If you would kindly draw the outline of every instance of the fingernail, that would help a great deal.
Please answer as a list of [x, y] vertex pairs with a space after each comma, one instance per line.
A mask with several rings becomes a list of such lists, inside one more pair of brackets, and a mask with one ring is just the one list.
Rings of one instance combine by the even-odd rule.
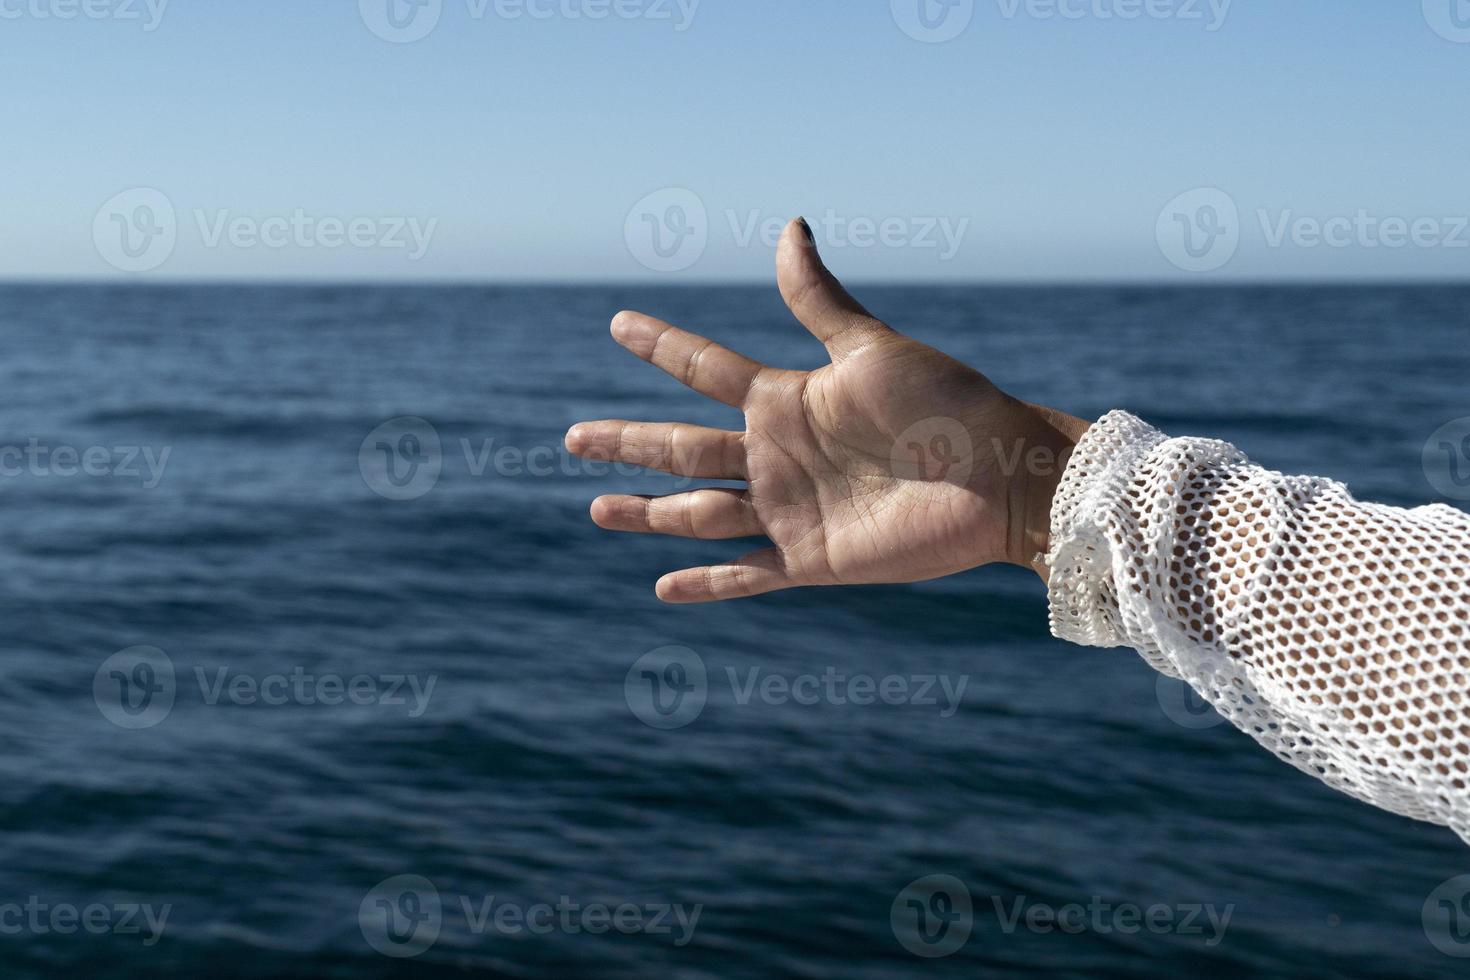
[[798, 221], [805, 234], [807, 241], [810, 246], [815, 247], [816, 245], [814, 234], [812, 228], [804, 217], [799, 217]]
[[617, 314], [613, 319], [610, 326], [611, 332], [614, 337], [619, 340], [625, 340], [631, 333], [632, 329], [631, 316], [625, 311]]

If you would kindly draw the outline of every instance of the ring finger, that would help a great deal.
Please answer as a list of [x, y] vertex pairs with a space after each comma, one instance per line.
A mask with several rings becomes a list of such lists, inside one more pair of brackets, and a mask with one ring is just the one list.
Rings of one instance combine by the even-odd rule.
[[710, 488], [662, 497], [615, 495], [599, 497], [592, 504], [591, 515], [594, 522], [604, 529], [637, 533], [654, 533], [709, 540], [756, 536], [765, 534], [744, 491]]

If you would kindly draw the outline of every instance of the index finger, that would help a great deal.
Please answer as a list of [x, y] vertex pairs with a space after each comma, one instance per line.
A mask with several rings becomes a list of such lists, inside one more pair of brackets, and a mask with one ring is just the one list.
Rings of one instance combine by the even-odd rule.
[[612, 335], [620, 344], [642, 359], [655, 365], [697, 392], [734, 407], [743, 407], [748, 393], [764, 366], [708, 339], [685, 331], [652, 317], [625, 310], [614, 318], [611, 325]]

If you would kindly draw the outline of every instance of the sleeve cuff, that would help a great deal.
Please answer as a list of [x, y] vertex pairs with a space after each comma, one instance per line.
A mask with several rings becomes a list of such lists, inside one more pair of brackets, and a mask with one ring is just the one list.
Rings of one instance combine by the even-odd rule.
[[1073, 452], [1053, 498], [1050, 522], [1050, 548], [1044, 560], [1050, 570], [1048, 590], [1050, 629], [1054, 636], [1080, 645], [1104, 647], [1126, 646], [1119, 610], [1114, 565], [1125, 550], [1125, 542], [1113, 539], [1120, 533], [1111, 518], [1149, 454], [1167, 439], [1165, 435], [1127, 412], [1113, 411], [1102, 417], [1084, 435]]

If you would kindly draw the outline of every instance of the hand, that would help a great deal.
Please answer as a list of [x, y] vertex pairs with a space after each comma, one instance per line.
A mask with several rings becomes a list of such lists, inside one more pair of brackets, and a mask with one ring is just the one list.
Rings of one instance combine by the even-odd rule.
[[659, 599], [681, 603], [733, 599], [796, 586], [920, 581], [1003, 560], [1047, 573], [1036, 557], [1047, 549], [1051, 499], [1068, 453], [1088, 425], [1077, 418], [1014, 400], [977, 372], [932, 348], [895, 332], [861, 307], [823, 266], [804, 220], [788, 225], [777, 248], [778, 288], [797, 319], [827, 347], [832, 363], [807, 373], [769, 367], [649, 316], [623, 311], [610, 328], [617, 342], [700, 393], [745, 411], [746, 432], [723, 431], [678, 423], [586, 422], [571, 427], [565, 445], [576, 455], [638, 464], [687, 477], [747, 481], [747, 490], [702, 489], [665, 497], [603, 496], [592, 502], [591, 519], [605, 529], [715, 539], [765, 535], [774, 545], [727, 563], [669, 573], [656, 583]]

